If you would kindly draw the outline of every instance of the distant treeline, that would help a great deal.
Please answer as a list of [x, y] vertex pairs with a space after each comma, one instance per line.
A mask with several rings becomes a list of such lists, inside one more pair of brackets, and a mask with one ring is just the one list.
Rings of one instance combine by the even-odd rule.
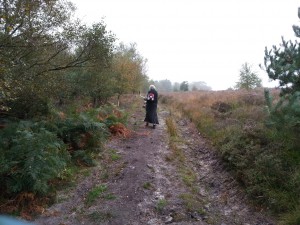
[[166, 79], [164, 80], [154, 81], [150, 81], [150, 82], [155, 84], [155, 85], [159, 91], [164, 93], [167, 92], [189, 91], [201, 91], [199, 90], [206, 91], [211, 90], [212, 88], [202, 81], [193, 82], [189, 83], [188, 81], [184, 81], [180, 83], [178, 82], [172, 83], [170, 80]]

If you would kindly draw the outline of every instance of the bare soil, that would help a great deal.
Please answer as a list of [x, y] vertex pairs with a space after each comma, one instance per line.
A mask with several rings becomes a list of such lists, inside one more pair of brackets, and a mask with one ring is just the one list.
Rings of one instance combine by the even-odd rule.
[[[199, 134], [192, 123], [185, 119], [175, 119], [179, 137], [170, 145], [171, 141], [166, 126], [165, 119], [169, 116], [169, 112], [160, 105], [158, 112], [160, 124], [154, 129], [145, 126], [143, 122], [144, 116], [144, 109], [139, 107], [130, 115], [128, 127], [133, 131], [129, 138], [115, 137], [107, 143], [105, 152], [102, 153], [97, 166], [80, 173], [76, 185], [67, 188], [58, 192], [57, 203], [50, 207], [38, 218], [34, 222], [41, 225], [75, 225], [84, 224], [123, 225], [139, 225], [143, 224], [156, 225], [165, 224], [188, 225], [192, 224], [203, 225], [209, 224], [224, 225], [240, 224], [245, 225], [275, 225], [276, 223], [262, 211], [255, 208], [249, 203], [243, 191], [226, 169], [208, 141]], [[104, 192], [93, 201], [88, 202], [88, 196], [94, 187], [102, 186], [106, 188]]]

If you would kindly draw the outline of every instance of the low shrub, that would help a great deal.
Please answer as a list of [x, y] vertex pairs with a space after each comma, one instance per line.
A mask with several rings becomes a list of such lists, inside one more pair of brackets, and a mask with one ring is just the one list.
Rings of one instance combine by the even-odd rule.
[[[299, 111], [300, 107], [299, 102], [299, 93], [279, 98], [279, 93], [272, 90], [268, 98], [264, 99], [264, 94], [262, 90], [257, 90], [253, 92], [235, 91], [227, 91], [203, 93], [175, 93], [169, 96], [167, 103], [172, 109], [181, 109], [183, 114], [196, 124], [201, 134], [207, 136], [213, 143], [230, 170], [236, 178], [241, 183], [252, 200], [261, 206], [269, 209], [277, 215], [283, 215], [283, 224], [297, 225], [299, 220], [299, 214], [297, 214], [300, 204], [300, 164]], [[220, 103], [226, 103], [226, 110]]]
[[35, 93], [29, 93], [24, 93], [14, 99], [10, 100], [4, 104], [11, 110], [8, 111], [6, 116], [13, 117], [15, 117], [19, 119], [31, 119], [37, 117], [46, 116], [50, 114], [50, 108], [48, 100], [45, 98], [41, 97]]
[[[125, 129], [125, 125], [128, 115], [113, 105], [103, 106], [99, 108], [92, 108], [90, 104], [80, 104], [86, 100], [78, 100], [81, 102], [68, 105], [60, 105], [60, 112], [53, 106], [49, 107], [49, 104], [41, 98], [29, 95], [22, 98], [14, 99], [7, 103], [11, 109], [8, 111], [1, 111], [0, 140], [0, 213], [19, 213], [27, 219], [31, 218], [30, 215], [41, 212], [42, 205], [50, 204], [54, 202], [56, 190], [62, 186], [70, 182], [74, 182], [76, 178], [74, 171], [78, 171], [81, 166], [91, 166], [95, 165], [95, 158], [98, 157], [113, 127], [119, 126]], [[115, 198], [111, 195], [106, 197], [109, 199]]]
[[58, 177], [66, 166], [70, 157], [63, 142], [53, 133], [43, 128], [35, 128], [35, 124], [27, 121], [16, 124], [11, 124], [4, 129], [0, 131], [0, 178], [2, 193], [6, 193], [10, 194], [24, 192], [31, 192], [45, 194], [50, 189], [48, 182], [52, 179]]
[[57, 120], [54, 124], [56, 126], [51, 125], [54, 132], [56, 132], [59, 138], [60, 138], [69, 146], [69, 150], [73, 151], [80, 149], [88, 149], [92, 150], [97, 151], [108, 135], [106, 126], [104, 123], [98, 122], [84, 113], [71, 117], [64, 119]]
[[82, 165], [94, 165], [93, 159], [96, 153], [100, 152], [103, 144], [109, 134], [108, 129], [105, 124], [100, 122], [95, 118], [84, 112], [64, 118], [58, 116], [54, 116], [47, 120], [35, 121], [19, 121], [7, 123], [6, 127], [0, 130], [0, 175], [1, 189], [2, 193], [13, 194], [24, 192], [31, 192], [39, 194], [45, 194], [50, 190], [49, 181], [60, 176], [72, 158], [75, 163]]
[[282, 218], [279, 224], [282, 225], [296, 225], [300, 224], [300, 208], [297, 208], [295, 209], [289, 213], [282, 215]]

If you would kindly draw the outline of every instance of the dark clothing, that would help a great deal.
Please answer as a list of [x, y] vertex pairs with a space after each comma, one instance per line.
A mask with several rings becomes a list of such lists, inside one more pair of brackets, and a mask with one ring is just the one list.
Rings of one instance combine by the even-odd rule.
[[157, 111], [158, 94], [156, 90], [152, 89], [149, 91], [148, 92], [146, 99], [145, 97], [146, 103], [146, 116], [144, 121], [148, 123], [157, 124], [159, 124], [158, 120]]

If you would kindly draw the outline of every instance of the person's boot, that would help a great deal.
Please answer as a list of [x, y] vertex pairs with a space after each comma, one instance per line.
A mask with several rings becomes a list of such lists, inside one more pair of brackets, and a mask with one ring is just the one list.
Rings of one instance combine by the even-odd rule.
[[156, 127], [155, 123], [154, 125], [153, 123], [153, 129], [157, 128]]
[[149, 124], [150, 123], [146, 122], [145, 126], [148, 126]]

